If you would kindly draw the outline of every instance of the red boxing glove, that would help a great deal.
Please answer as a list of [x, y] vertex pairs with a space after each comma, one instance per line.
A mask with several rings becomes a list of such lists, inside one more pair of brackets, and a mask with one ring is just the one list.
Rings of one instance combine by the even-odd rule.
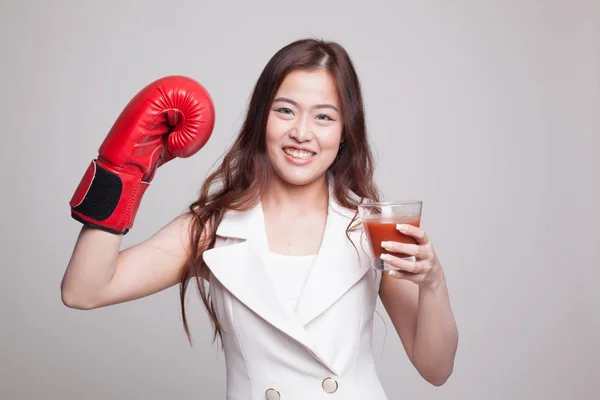
[[154, 176], [156, 169], [176, 157], [186, 158], [191, 156], [200, 150], [210, 138], [215, 122], [215, 114], [213, 102], [209, 94], [201, 84], [187, 77], [181, 76], [168, 76], [151, 83], [141, 90], [127, 105], [117, 119], [100, 147], [97, 159], [93, 160], [86, 171], [70, 202], [72, 217], [80, 222], [118, 234], [125, 234], [131, 229], [142, 198]]

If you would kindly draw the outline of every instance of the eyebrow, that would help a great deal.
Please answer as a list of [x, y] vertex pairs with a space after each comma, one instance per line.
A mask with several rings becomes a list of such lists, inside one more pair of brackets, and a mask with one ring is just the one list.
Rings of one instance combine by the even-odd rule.
[[[339, 112], [338, 108], [333, 105], [329, 104], [318, 104], [312, 107], [314, 109], [318, 109], [327, 108], [332, 109], [339, 113]], [[297, 107], [299, 107], [298, 103], [288, 98], [283, 97], [279, 97], [274, 100], [274, 102], [278, 102], [278, 101], [282, 102], [286, 102], [291, 104]]]

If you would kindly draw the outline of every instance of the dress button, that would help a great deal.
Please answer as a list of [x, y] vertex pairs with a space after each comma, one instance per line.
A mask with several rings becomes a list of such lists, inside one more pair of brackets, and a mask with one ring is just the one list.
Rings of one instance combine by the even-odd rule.
[[322, 383], [322, 387], [323, 389], [326, 393], [333, 393], [338, 389], [338, 385], [337, 381], [333, 379], [328, 377], [329, 378], [324, 379]]
[[265, 393], [265, 400], [280, 400], [281, 398], [280, 394], [277, 390], [270, 388], [271, 389], [267, 389]]

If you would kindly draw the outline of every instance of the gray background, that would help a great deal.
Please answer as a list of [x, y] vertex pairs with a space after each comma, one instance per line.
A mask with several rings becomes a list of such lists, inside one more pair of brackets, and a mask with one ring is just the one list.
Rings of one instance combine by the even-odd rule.
[[422, 380], [408, 361], [384, 309], [376, 322], [376, 358], [381, 377], [390, 399], [600, 399], [598, 275], [600, 88], [600, 5], [598, 1], [369, 1], [354, 5], [348, 2], [93, 1], [3, 1], [0, 9], [2, 149], [2, 266], [0, 270], [0, 399], [224, 399], [225, 374], [222, 354], [212, 344], [209, 322], [194, 291], [189, 296], [194, 348], [188, 346], [180, 321], [177, 287], [138, 301], [86, 312], [63, 307], [58, 287], [81, 225], [70, 219], [68, 201], [106, 133], [125, 104], [143, 86], [164, 74], [187, 74], [201, 81], [212, 92], [218, 117], [211, 142], [192, 159], [174, 161], [161, 169], [144, 199], [133, 231], [124, 238], [125, 247], [142, 240], [188, 207], [212, 165], [231, 142], [241, 122], [250, 91], [268, 58], [287, 42], [307, 36], [338, 40], [354, 58], [364, 89], [369, 127], [377, 158], [377, 178], [387, 199], [419, 198], [424, 200], [423, 226], [431, 236], [446, 271], [461, 338], [454, 375], [438, 389]]

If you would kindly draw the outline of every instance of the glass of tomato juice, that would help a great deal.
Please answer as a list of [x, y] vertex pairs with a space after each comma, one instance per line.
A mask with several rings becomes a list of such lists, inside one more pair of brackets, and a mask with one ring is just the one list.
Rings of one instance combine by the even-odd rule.
[[411, 236], [401, 233], [397, 228], [397, 224], [407, 224], [420, 227], [422, 206], [422, 201], [415, 200], [405, 201], [369, 202], [358, 205], [359, 213], [364, 229], [373, 257], [373, 268], [380, 270], [390, 269], [385, 267], [384, 262], [380, 259], [381, 253], [388, 253], [394, 256], [402, 258], [412, 258], [409, 254], [388, 252], [380, 245], [384, 241], [392, 241], [405, 243], [416, 244], [416, 240]]

